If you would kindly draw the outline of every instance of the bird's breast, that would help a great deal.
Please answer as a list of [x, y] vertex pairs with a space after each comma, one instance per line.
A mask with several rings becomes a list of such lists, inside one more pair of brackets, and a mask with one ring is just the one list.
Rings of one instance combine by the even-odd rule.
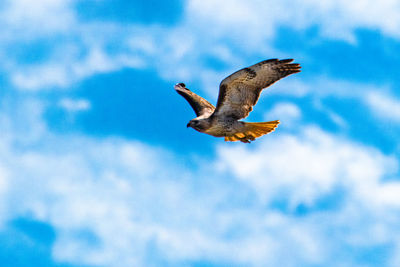
[[221, 137], [232, 134], [235, 130], [235, 128], [231, 121], [216, 121], [205, 131], [204, 132], [204, 133], [217, 137]]

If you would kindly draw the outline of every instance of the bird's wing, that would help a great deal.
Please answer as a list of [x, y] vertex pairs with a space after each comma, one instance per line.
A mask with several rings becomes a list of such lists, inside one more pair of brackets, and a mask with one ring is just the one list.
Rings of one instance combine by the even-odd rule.
[[196, 94], [191, 91], [182, 84], [178, 84], [174, 87], [177, 92], [178, 93], [186, 99], [191, 106], [195, 112], [197, 117], [199, 116], [206, 115], [210, 115], [214, 112], [215, 108], [213, 105], [203, 98]]
[[300, 64], [292, 63], [293, 59], [277, 60], [279, 59], [270, 59], [258, 63], [249, 67], [240, 70], [227, 77], [221, 82], [217, 104], [217, 106], [212, 116], [224, 117], [237, 120], [247, 117], [252, 110], [252, 107], [256, 104], [262, 90], [282, 78], [294, 73], [300, 72]]

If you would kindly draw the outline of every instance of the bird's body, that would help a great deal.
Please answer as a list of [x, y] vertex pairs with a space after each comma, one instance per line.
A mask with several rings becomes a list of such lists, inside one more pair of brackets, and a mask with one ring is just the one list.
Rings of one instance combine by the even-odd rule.
[[189, 122], [187, 126], [191, 127], [200, 132], [208, 134], [217, 137], [225, 137], [225, 141], [241, 141], [247, 143], [254, 140], [259, 137], [272, 131], [277, 127], [280, 121], [249, 123], [238, 120], [247, 117], [256, 103], [262, 90], [282, 78], [294, 73], [300, 72], [300, 64], [292, 63], [293, 59], [281, 60], [273, 59], [263, 61], [247, 68], [242, 69], [230, 75], [221, 82], [217, 106], [216, 108], [206, 100], [186, 88], [185, 84], [179, 83], [174, 86], [175, 90], [187, 100], [194, 110], [197, 116]]
[[204, 129], [204, 131], [202, 127], [200, 130], [195, 128], [195, 130], [217, 137], [223, 137], [229, 135], [235, 134], [235, 133], [240, 131], [243, 127], [243, 122], [235, 121], [229, 121], [225, 120], [223, 121], [219, 121], [218, 118], [213, 117], [209, 117], [201, 120], [203, 121], [199, 124], [201, 125], [205, 125], [209, 126]]

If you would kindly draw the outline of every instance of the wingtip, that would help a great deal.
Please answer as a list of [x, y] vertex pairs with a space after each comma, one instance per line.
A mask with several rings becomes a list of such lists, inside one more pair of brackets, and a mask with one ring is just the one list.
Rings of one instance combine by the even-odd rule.
[[177, 91], [184, 90], [189, 90], [185, 87], [187, 86], [183, 83], [178, 83], [174, 85], [174, 89]]
[[293, 63], [287, 64], [290, 62], [286, 63], [285, 61], [285, 64], [281, 67], [290, 71], [290, 73], [296, 73], [301, 72], [301, 65], [298, 63]]
[[291, 73], [296, 73], [301, 72], [301, 65], [298, 63], [291, 63], [295, 60], [291, 58], [289, 59], [285, 59], [279, 60], [277, 59], [267, 60], [267, 63], [269, 60], [269, 62], [273, 61], [278, 68], [281, 68], [290, 70]]

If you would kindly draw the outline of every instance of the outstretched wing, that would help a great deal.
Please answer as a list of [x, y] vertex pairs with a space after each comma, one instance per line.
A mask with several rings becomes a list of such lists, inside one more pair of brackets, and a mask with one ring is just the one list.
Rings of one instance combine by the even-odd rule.
[[212, 114], [214, 112], [215, 108], [213, 105], [203, 98], [189, 90], [183, 83], [179, 83], [174, 86], [175, 90], [182, 96], [186, 99], [191, 106], [195, 112], [197, 117], [200, 116], [204, 116], [202, 115], [208, 116]]
[[212, 115], [237, 120], [247, 117], [252, 110], [252, 108], [257, 102], [262, 90], [282, 78], [294, 73], [300, 72], [300, 64], [292, 63], [293, 59], [277, 60], [279, 59], [270, 59], [258, 63], [249, 67], [240, 70], [227, 77], [221, 82], [216, 110]]

